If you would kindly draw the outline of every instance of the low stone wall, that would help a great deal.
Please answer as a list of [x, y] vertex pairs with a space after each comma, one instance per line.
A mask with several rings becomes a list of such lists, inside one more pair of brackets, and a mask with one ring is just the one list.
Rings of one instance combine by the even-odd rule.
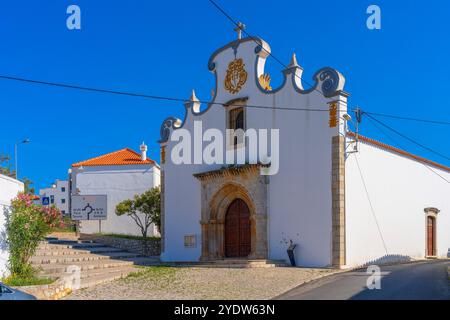
[[37, 299], [42, 300], [58, 300], [70, 294], [72, 291], [71, 287], [62, 279], [58, 279], [57, 281], [51, 284], [45, 285], [27, 286], [15, 287], [13, 288], [32, 295], [36, 297]]
[[159, 256], [161, 251], [161, 243], [160, 239], [147, 239], [145, 246], [143, 240], [120, 238], [121, 237], [106, 236], [90, 234], [80, 234], [80, 240], [88, 240], [93, 241], [109, 246], [117, 248], [134, 253], [138, 253], [144, 256]]

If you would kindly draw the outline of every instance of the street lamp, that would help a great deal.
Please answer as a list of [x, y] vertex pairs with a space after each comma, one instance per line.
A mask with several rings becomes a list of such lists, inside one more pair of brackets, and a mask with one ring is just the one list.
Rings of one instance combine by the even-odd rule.
[[31, 140], [27, 138], [19, 142], [15, 143], [14, 149], [15, 155], [15, 178], [18, 179], [18, 160], [17, 153], [18, 145], [21, 144], [27, 144], [31, 142]]

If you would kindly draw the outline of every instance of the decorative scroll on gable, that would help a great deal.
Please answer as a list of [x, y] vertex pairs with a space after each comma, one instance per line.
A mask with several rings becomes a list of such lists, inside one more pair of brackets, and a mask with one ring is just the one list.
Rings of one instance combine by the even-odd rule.
[[[264, 72], [265, 60], [271, 55], [270, 46], [260, 38], [250, 38], [238, 39], [215, 51], [209, 60], [208, 65], [209, 70], [213, 73], [216, 79], [216, 86], [213, 92], [213, 99], [204, 110], [200, 111], [201, 102], [193, 94], [185, 105], [186, 119], [189, 112], [195, 116], [199, 116], [208, 111], [212, 105], [220, 105], [236, 99], [250, 98], [260, 95], [272, 95], [281, 94], [283, 90], [293, 90], [301, 95], [314, 94], [322, 94], [324, 98], [330, 99], [342, 93], [344, 89], [345, 79], [341, 73], [330, 67], [323, 68], [316, 72], [313, 77], [314, 84], [308, 88], [304, 88], [302, 81], [303, 69], [297, 62], [297, 57], [293, 55], [289, 65], [282, 71], [284, 76], [282, 84], [274, 89], [270, 84], [270, 76]], [[169, 117], [161, 124], [159, 143], [164, 143], [168, 141], [172, 131], [182, 127], [185, 122], [173, 117]], [[335, 123], [331, 120], [330, 127], [334, 127]]]

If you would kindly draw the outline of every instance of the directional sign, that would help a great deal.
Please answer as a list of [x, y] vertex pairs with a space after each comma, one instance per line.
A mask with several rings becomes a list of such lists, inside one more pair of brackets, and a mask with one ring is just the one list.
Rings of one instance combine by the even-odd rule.
[[46, 206], [49, 205], [50, 202], [49, 197], [42, 197], [42, 205]]
[[76, 195], [72, 196], [71, 209], [71, 216], [72, 220], [107, 220], [107, 195]]

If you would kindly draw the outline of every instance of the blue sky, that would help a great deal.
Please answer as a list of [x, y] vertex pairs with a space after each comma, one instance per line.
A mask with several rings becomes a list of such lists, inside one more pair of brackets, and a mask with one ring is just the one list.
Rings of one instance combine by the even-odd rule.
[[[206, 0], [165, 2], [161, 1], [52, 0], [24, 1], [3, 1], [0, 5], [0, 74], [50, 81], [175, 97], [187, 98], [194, 87], [200, 100], [208, 100], [215, 81], [206, 67], [209, 56], [214, 50], [235, 38], [232, 24]], [[272, 53], [287, 64], [292, 53], [296, 51], [298, 60], [305, 70], [305, 78], [309, 83], [313, 73], [323, 66], [335, 67], [345, 75], [350, 107], [358, 106], [368, 111], [450, 121], [449, 95], [450, 89], [450, 50], [448, 17], [450, 1], [428, 1], [402, 0], [343, 1], [327, 0], [320, 1], [217, 0], [233, 17], [244, 22], [249, 33], [263, 38], [271, 45]], [[19, 174], [34, 180], [37, 188], [45, 187], [57, 178], [65, 179], [71, 163], [126, 147], [136, 149], [143, 140], [149, 145], [150, 157], [159, 160], [158, 140], [160, 123], [169, 115], [182, 116], [184, 110], [182, 104], [48, 87], [0, 80], [0, 100], [2, 123], [0, 130], [0, 153], [13, 154], [13, 144], [28, 136], [33, 143], [19, 147]], [[402, 132], [445, 154], [450, 154], [449, 127], [394, 120], [380, 119]], [[82, 15], [82, 30], [72, 32], [66, 28], [66, 8], [72, 4], [80, 5]], [[366, 28], [366, 9], [371, 4], [378, 4], [382, 11], [382, 29], [374, 32]], [[407, 150], [445, 164], [449, 162], [398, 138]], [[271, 59], [267, 65], [274, 87], [281, 82], [281, 66]], [[361, 133], [390, 142], [367, 121], [362, 120]]]

